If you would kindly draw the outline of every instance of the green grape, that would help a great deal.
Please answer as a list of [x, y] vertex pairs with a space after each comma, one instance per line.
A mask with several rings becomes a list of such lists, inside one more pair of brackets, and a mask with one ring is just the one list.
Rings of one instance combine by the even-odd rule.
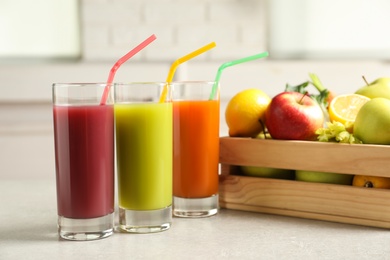
[[347, 130], [345, 125], [339, 122], [334, 121], [336, 122], [330, 123], [332, 122], [327, 122], [327, 127], [317, 129], [316, 134], [318, 135], [317, 140], [323, 142], [336, 142], [341, 143], [358, 144], [363, 143], [355, 137], [350, 133]]

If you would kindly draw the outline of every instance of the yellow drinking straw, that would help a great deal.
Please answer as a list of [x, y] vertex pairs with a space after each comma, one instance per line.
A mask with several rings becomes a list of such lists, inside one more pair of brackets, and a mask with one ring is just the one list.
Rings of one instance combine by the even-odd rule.
[[[216, 46], [215, 42], [212, 42], [208, 44], [184, 56], [180, 58], [173, 62], [169, 71], [166, 81], [168, 83], [172, 82], [176, 68], [181, 64], [205, 52]], [[168, 89], [167, 90], [167, 85], [165, 85], [159, 100], [161, 104], [165, 101]]]

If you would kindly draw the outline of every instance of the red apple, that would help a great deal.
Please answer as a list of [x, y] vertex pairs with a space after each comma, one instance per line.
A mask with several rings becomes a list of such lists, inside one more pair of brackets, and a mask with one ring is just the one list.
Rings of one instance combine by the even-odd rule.
[[316, 135], [315, 133], [318, 128], [323, 127], [324, 119], [323, 113], [318, 103], [309, 96], [298, 92], [283, 92], [273, 97], [265, 113], [265, 123], [268, 130], [273, 139], [296, 140], [316, 140]]

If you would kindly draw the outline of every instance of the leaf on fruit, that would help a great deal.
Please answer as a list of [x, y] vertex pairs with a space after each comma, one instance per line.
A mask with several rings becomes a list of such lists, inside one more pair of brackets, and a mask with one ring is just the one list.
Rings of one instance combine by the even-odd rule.
[[319, 128], [316, 132], [318, 141], [323, 142], [335, 142], [342, 143], [357, 144], [361, 144], [362, 142], [355, 137], [352, 133], [348, 132], [345, 125], [339, 122], [336, 121], [332, 123], [330, 122], [326, 123], [327, 127], [323, 128]]
[[291, 85], [287, 83], [286, 86], [285, 91], [290, 92], [296, 92], [304, 94], [308, 93], [307, 92], [306, 87], [308, 86], [310, 82], [308, 81], [306, 82], [305, 82], [301, 84], [294, 86]]

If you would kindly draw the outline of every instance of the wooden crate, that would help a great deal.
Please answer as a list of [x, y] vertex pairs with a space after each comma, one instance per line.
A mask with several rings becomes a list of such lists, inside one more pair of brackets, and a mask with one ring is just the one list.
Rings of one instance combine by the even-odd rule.
[[220, 199], [220, 207], [225, 208], [274, 214], [321, 220], [369, 226], [385, 228], [390, 228], [390, 190], [358, 187], [343, 185], [304, 182], [292, 180], [282, 180], [243, 176], [239, 175], [237, 169], [240, 165], [307, 170], [390, 177], [390, 146], [376, 145], [366, 145], [329, 143], [302, 141], [264, 140], [259, 139], [220, 137], [220, 157], [221, 169], [219, 195]]

